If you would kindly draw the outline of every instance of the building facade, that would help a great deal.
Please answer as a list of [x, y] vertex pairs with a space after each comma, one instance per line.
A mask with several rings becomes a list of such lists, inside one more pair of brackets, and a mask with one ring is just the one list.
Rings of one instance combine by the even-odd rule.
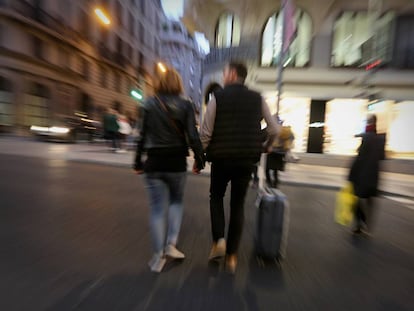
[[[160, 41], [159, 36], [160, 26], [165, 19], [159, 1], [134, 0], [0, 0], [0, 126], [4, 129], [24, 132], [31, 125], [46, 125], [57, 116], [78, 113], [99, 120], [107, 107], [117, 105], [125, 114], [135, 116], [138, 103], [130, 94], [132, 89], [140, 89], [144, 94], [150, 92], [160, 52]], [[94, 10], [99, 7], [109, 18], [111, 23], [105, 26], [95, 14]]]
[[[295, 150], [301, 152], [345, 154], [354, 154], [360, 141], [354, 135], [363, 129], [363, 122], [368, 112], [375, 112], [378, 117], [378, 131], [387, 134], [387, 149], [390, 156], [414, 157], [414, 143], [408, 134], [414, 130], [414, 124], [411, 120], [414, 116], [414, 2], [407, 0], [322, 0], [318, 1], [304, 0], [291, 0], [296, 10], [284, 21], [292, 21], [296, 27], [296, 34], [286, 53], [282, 56], [283, 20], [282, 1], [263, 0], [258, 2], [251, 0], [230, 1], [212, 0], [208, 1], [186, 0], [183, 22], [192, 30], [203, 31], [210, 42], [211, 50], [204, 63], [203, 93], [208, 93], [210, 86], [221, 82], [222, 66], [231, 59], [242, 59], [249, 66], [248, 86], [261, 92], [266, 99], [273, 113], [277, 111], [278, 79], [282, 81], [279, 111], [280, 117], [293, 127], [296, 138]], [[283, 70], [279, 77], [278, 67], [281, 62]]]
[[160, 39], [162, 43], [160, 58], [170, 66], [174, 67], [181, 75], [183, 80], [185, 91], [185, 96], [188, 97], [194, 104], [197, 111], [201, 108], [202, 100], [201, 80], [202, 74], [202, 66], [205, 55], [200, 49], [198, 44], [192, 35], [189, 33], [184, 24], [179, 21], [171, 20], [167, 20], [162, 24], [162, 28], [160, 34]]

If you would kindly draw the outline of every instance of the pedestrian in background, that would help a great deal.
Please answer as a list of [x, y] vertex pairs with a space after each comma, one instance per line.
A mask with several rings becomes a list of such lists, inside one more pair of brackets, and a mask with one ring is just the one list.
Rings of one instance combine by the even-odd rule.
[[[244, 201], [255, 163], [259, 161], [263, 148], [263, 143], [261, 139], [261, 119], [265, 119], [267, 124], [268, 136], [266, 147], [270, 147], [277, 134], [277, 126], [269, 111], [268, 107], [259, 93], [249, 90], [244, 84], [247, 74], [247, 68], [243, 63], [232, 62], [224, 68], [223, 75], [224, 89], [213, 94], [208, 104], [200, 135], [203, 146], [207, 154], [207, 160], [211, 162], [210, 199], [210, 209], [213, 244], [210, 253], [209, 260], [225, 257], [225, 266], [227, 271], [234, 273], [237, 265], [237, 252], [239, 247], [244, 221]], [[230, 217], [226, 246], [225, 233], [225, 219], [223, 201], [227, 186], [231, 182]]]
[[272, 146], [272, 151], [267, 155], [266, 168], [265, 167], [266, 180], [269, 187], [278, 188], [279, 184], [279, 171], [284, 171], [287, 159], [287, 155], [292, 147], [293, 143], [294, 136], [290, 126], [284, 126], [283, 122], [280, 118], [276, 116], [278, 123], [282, 126], [280, 133], [278, 137], [274, 142]]
[[119, 125], [117, 121], [117, 114], [116, 112], [113, 108], [109, 107], [108, 108], [104, 116], [103, 124], [104, 128], [104, 135], [105, 139], [110, 140], [111, 144], [111, 150], [115, 152], [120, 149], [119, 140], [119, 135], [118, 133], [119, 129]]
[[[149, 197], [150, 209], [150, 228], [154, 253], [152, 258], [149, 262], [150, 269], [155, 272], [161, 272], [166, 262], [166, 257], [177, 259], [183, 259], [186, 255], [177, 249], [177, 245], [183, 212], [183, 197], [187, 171], [186, 159], [189, 154], [188, 145], [193, 149], [195, 161], [193, 171], [197, 175], [204, 166], [204, 156], [199, 136], [196, 129], [194, 112], [192, 103], [180, 96], [183, 92], [183, 84], [180, 76], [175, 70], [170, 68], [162, 74], [155, 88], [155, 96], [149, 98], [143, 102], [140, 114], [141, 120], [140, 138], [137, 145], [134, 169], [138, 175], [144, 173], [144, 178]], [[141, 159], [145, 150], [147, 157], [145, 164]]]
[[372, 211], [374, 204], [374, 198], [378, 193], [379, 172], [380, 168], [380, 160], [385, 159], [385, 140], [382, 139], [380, 135], [377, 135], [376, 125], [377, 119], [375, 114], [369, 114], [367, 120], [365, 132], [359, 136], [363, 138], [357, 154], [352, 164], [349, 175], [349, 180], [353, 186], [354, 192], [358, 199], [354, 210], [355, 214], [355, 226], [352, 233], [358, 234], [363, 232], [367, 233], [372, 215]]
[[119, 153], [123, 153], [127, 152], [127, 140], [130, 135], [131, 135], [132, 131], [132, 129], [128, 119], [124, 114], [120, 113], [119, 112], [117, 120], [119, 127], [118, 133], [120, 141], [119, 145], [120, 149], [116, 151]]

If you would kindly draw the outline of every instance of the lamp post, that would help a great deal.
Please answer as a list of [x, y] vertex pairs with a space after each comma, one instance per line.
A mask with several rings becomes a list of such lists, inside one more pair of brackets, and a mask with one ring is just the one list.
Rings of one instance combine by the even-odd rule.
[[96, 8], [94, 11], [97, 16], [102, 23], [106, 25], [110, 25], [111, 23], [110, 19], [109, 18], [101, 8]]

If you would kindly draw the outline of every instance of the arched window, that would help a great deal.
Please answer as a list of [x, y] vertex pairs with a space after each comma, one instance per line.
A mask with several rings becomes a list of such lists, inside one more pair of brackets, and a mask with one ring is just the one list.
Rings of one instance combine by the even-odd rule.
[[[289, 48], [284, 60], [284, 66], [303, 67], [309, 63], [310, 57], [310, 48], [312, 32], [312, 21], [309, 15], [304, 11], [298, 8], [295, 13], [294, 17], [297, 28], [296, 36]], [[279, 62], [282, 45], [282, 20], [281, 11], [272, 15], [268, 20], [263, 31], [262, 40], [261, 65], [264, 66], [276, 66]]]
[[229, 13], [225, 13], [220, 16], [216, 28], [216, 37], [215, 44], [216, 42], [216, 47], [223, 48], [234, 46], [238, 46], [240, 42], [240, 21], [238, 17], [233, 14]]
[[391, 56], [391, 51], [392, 29], [395, 16], [394, 12], [389, 12], [377, 18], [365, 11], [358, 12], [346, 11], [339, 16], [334, 25], [333, 42], [331, 64], [334, 67], [341, 67], [345, 66], [354, 67], [363, 66], [381, 58], [381, 62], [385, 62], [389, 60]]

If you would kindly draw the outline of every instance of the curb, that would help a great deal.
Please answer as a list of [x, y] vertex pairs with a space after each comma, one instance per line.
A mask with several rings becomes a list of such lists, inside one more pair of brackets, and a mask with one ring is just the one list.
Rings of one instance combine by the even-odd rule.
[[[304, 187], [328, 190], [339, 191], [342, 186], [322, 184], [309, 183], [297, 181], [285, 181], [284, 182], [282, 178], [280, 182], [282, 186], [283, 185], [298, 187]], [[77, 163], [84, 163], [102, 165], [117, 167], [128, 168], [132, 170], [132, 163], [128, 164], [120, 162], [111, 162], [103, 160], [91, 159], [67, 158], [66, 160]], [[387, 196], [398, 197], [407, 199], [414, 200], [414, 196], [404, 195], [406, 194], [400, 194], [383, 190], [379, 190], [379, 196]], [[210, 173], [202, 171], [199, 175], [195, 175], [197, 176], [210, 177]], [[190, 170], [186, 171], [190, 174], [192, 174]]]

